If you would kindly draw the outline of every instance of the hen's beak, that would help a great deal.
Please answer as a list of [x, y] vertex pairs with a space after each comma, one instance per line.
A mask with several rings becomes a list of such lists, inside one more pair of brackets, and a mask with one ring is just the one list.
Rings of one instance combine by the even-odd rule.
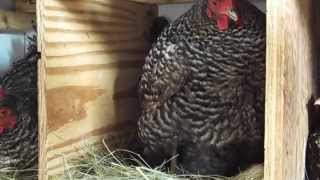
[[238, 16], [235, 10], [233, 9], [232, 9], [228, 11], [227, 14], [230, 19], [236, 22], [238, 21]]

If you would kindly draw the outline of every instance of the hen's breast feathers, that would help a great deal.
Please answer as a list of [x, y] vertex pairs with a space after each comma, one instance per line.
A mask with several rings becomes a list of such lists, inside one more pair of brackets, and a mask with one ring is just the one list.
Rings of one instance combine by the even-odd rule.
[[19, 60], [13, 64], [12, 68], [3, 76], [0, 83], [1, 85], [5, 90], [6, 94], [11, 95], [13, 95], [19, 99], [21, 99], [19, 97], [23, 98], [27, 98], [28, 96], [33, 99], [36, 98], [37, 94], [37, 62], [39, 58], [38, 52], [34, 51], [36, 52], [28, 52], [30, 53], [29, 57], [28, 55], [24, 58]]

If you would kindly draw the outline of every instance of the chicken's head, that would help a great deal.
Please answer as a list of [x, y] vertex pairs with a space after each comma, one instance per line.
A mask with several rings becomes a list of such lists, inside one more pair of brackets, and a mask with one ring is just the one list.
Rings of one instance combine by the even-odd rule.
[[8, 100], [6, 96], [6, 94], [3, 88], [1, 86], [0, 88], [0, 135], [3, 134], [6, 129], [10, 128], [14, 128], [16, 124], [17, 118], [16, 114], [14, 112], [10, 106], [10, 102], [7, 102]]
[[215, 20], [217, 24], [218, 29], [222, 31], [224, 31], [228, 29], [229, 28], [230, 20], [234, 21], [238, 25], [240, 25], [240, 18], [236, 11], [237, 6], [236, 1], [237, 0], [207, 0], [207, 9], [206, 11], [208, 18]]

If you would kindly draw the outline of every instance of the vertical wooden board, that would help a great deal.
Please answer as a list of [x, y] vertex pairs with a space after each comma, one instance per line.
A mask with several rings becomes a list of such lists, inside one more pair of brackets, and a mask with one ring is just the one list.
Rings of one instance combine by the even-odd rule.
[[265, 180], [300, 180], [304, 179], [305, 171], [305, 151], [308, 133], [308, 118], [307, 105], [315, 90], [315, 77], [313, 77], [313, 64], [312, 43], [310, 27], [311, 0], [302, 1], [298, 0], [276, 0], [278, 1], [269, 0], [267, 3], [267, 68], [266, 91], [266, 131], [265, 150]]
[[39, 163], [38, 161], [39, 171], [38, 176], [40, 180], [46, 180], [46, 148], [45, 150], [46, 144], [47, 132], [47, 128], [46, 122], [47, 124], [46, 104], [45, 99], [46, 101], [45, 94], [45, 83], [46, 77], [45, 66], [45, 62], [41, 60], [39, 60], [38, 65], [38, 111], [39, 131], [38, 129], [39, 135], [38, 134], [39, 144]]
[[47, 175], [53, 175], [59, 173], [63, 168], [63, 158], [68, 158], [83, 150], [78, 146], [88, 143], [95, 143], [106, 137], [109, 146], [115, 146], [124, 141], [134, 132], [139, 111], [139, 107], [136, 94], [136, 89], [141, 67], [150, 44], [148, 38], [151, 21], [157, 13], [155, 6], [136, 3], [128, 1], [108, 0], [83, 0], [79, 1], [59, 0], [46, 0], [40, 2], [41, 21], [42, 57], [46, 65], [46, 106], [47, 120], [46, 124], [47, 136], [45, 146]]
[[42, 40], [43, 42], [42, 37], [43, 32], [42, 30], [43, 26], [42, 19], [43, 14], [42, 12], [43, 8], [42, 4], [43, 0], [37, 0], [36, 3], [36, 18], [37, 30], [36, 28], [37, 34], [37, 46], [38, 52], [41, 52], [42, 50]]

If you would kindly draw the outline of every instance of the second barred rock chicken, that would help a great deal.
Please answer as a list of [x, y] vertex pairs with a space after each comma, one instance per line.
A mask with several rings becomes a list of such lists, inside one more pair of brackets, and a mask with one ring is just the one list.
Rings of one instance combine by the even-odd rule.
[[312, 180], [320, 180], [320, 130], [317, 130], [317, 131], [310, 134], [308, 139], [307, 150], [307, 168], [308, 172], [307, 174], [309, 179]]
[[142, 109], [141, 116], [138, 123], [139, 136], [145, 148], [143, 153], [147, 159], [158, 158], [162, 161], [166, 160], [178, 153], [177, 165], [189, 173], [232, 175], [254, 163], [263, 162], [264, 112], [265, 60], [266, 37], [265, 28], [265, 15], [245, 0], [197, 0], [193, 7], [169, 26], [164, 31], [154, 44], [147, 57], [139, 84], [139, 93]]
[[31, 39], [31, 44], [25, 57], [15, 62], [11, 68], [0, 80], [0, 169], [7, 168], [13, 168], [21, 170], [26, 169], [35, 169], [37, 165], [38, 155], [38, 134], [37, 101], [37, 62], [40, 56], [37, 51], [36, 39], [35, 37]]
[[319, 119], [318, 119], [320, 115], [320, 99], [319, 99], [315, 101], [314, 107], [313, 105], [310, 112], [309, 110], [309, 115], [311, 115], [311, 119], [314, 120], [312, 119], [316, 120], [310, 124], [309, 124], [311, 128], [309, 131], [310, 133], [308, 139], [307, 148], [306, 159], [307, 179], [314, 180], [320, 180], [320, 132]]

